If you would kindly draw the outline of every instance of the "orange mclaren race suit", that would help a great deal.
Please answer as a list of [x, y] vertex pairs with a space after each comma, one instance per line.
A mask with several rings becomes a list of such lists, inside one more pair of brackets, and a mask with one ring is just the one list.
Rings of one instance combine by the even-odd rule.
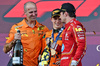
[[[62, 46], [62, 32], [59, 34], [59, 33], [61, 29], [55, 30], [55, 29], [51, 30], [50, 31], [46, 32], [46, 35], [45, 35], [45, 46], [44, 47], [46, 47], [47, 44], [46, 44], [46, 41], [48, 38], [51, 38], [51, 37], [53, 38], [54, 40], [53, 40], [53, 43], [54, 41], [57, 41], [56, 44], [58, 44], [59, 46]], [[50, 55], [50, 61], [49, 62], [50, 62], [49, 66], [59, 66], [55, 64], [57, 62], [57, 59], [61, 59], [61, 53], [56, 52], [54, 49], [50, 49], [52, 51], [50, 52], [51, 55]], [[52, 37], [52, 35], [54, 36]], [[59, 35], [59, 38], [58, 35]], [[58, 37], [58, 40], [57, 37]], [[44, 54], [44, 51], [43, 54]], [[63, 28], [64, 29], [64, 28]], [[63, 31], [63, 30], [62, 30]], [[54, 38], [53, 38], [54, 37]], [[57, 39], [57, 40], [56, 39]], [[42, 65], [43, 66], [43, 65]]]
[[6, 43], [10, 43], [13, 39], [14, 41], [14, 35], [17, 31], [17, 29], [19, 29], [21, 33], [21, 40], [23, 47], [23, 65], [28, 66], [38, 66], [38, 58], [41, 48], [42, 44], [41, 40], [42, 42], [41, 38], [42, 39], [44, 31], [45, 32], [50, 30], [45, 26], [41, 24], [36, 21], [36, 23], [34, 27], [32, 28], [28, 26], [24, 18], [22, 21], [12, 26], [12, 27], [9, 34], [9, 38], [6, 42]]
[[[70, 66], [72, 61], [73, 60], [77, 61], [77, 66], [82, 66], [81, 61], [82, 57], [85, 55], [86, 51], [86, 40], [85, 29], [81, 23], [75, 19], [72, 19], [71, 21], [66, 24], [65, 25], [65, 30], [63, 31], [62, 38], [62, 43], [63, 41], [61, 52], [62, 52], [61, 55], [61, 64], [60, 62], [61, 65], [59, 66]], [[55, 43], [55, 47], [52, 48], [58, 47], [56, 49], [56, 51], [60, 52], [60, 47], [62, 46], [60, 46], [56, 44]]]

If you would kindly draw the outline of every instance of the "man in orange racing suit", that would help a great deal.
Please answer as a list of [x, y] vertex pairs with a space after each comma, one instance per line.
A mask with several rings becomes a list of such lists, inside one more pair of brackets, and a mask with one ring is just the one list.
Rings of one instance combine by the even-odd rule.
[[[63, 32], [62, 36], [62, 40], [63, 44], [62, 44], [62, 48], [61, 53], [62, 51], [61, 56], [61, 61], [60, 66], [82, 66], [81, 61], [81, 60], [85, 54], [86, 52], [86, 40], [85, 29], [82, 24], [78, 21], [76, 19], [75, 11], [76, 11], [74, 6], [72, 4], [68, 3], [64, 3], [63, 5], [62, 3], [61, 10], [60, 14], [61, 22], [67, 23], [65, 25], [65, 30]], [[51, 47], [55, 49], [56, 51], [60, 52], [60, 50], [61, 46], [60, 46], [57, 44], [53, 43]], [[55, 48], [56, 46], [56, 50]]]
[[[4, 46], [3, 51], [6, 53], [10, 51], [15, 44], [15, 41], [18, 39], [20, 39], [22, 43], [23, 47], [23, 65], [28, 66], [38, 66], [38, 57], [42, 46], [41, 46], [43, 34], [45, 32], [50, 30], [45, 26], [39, 23], [39, 21], [38, 23], [36, 19], [37, 15], [37, 8], [35, 3], [34, 2], [30, 2], [30, 1], [24, 4], [24, 10], [26, 17], [25, 19], [24, 19], [20, 22], [12, 26], [12, 27], [9, 34], [9, 39], [7, 40], [5, 45]], [[16, 30], [20, 30], [21, 34], [16, 32], [18, 31]]]
[[[51, 17], [51, 20], [53, 24], [53, 29], [47, 32], [47, 31], [44, 39], [45, 39], [45, 48], [47, 44], [46, 43], [47, 43], [47, 40], [48, 38], [52, 38], [53, 42], [57, 43], [58, 45], [62, 46], [62, 33], [64, 29], [64, 27], [63, 27], [63, 23], [61, 22], [61, 19], [59, 18], [60, 17], [60, 9], [56, 9], [52, 11], [52, 17]], [[59, 66], [59, 63], [57, 62], [57, 60], [60, 60], [61, 57], [61, 54], [55, 51], [54, 49], [50, 49], [51, 50], [51, 53], [50, 54], [52, 55], [50, 56], [50, 61], [49, 60], [50, 64], [48, 63], [47, 65], [46, 63], [43, 64], [43, 62], [42, 61], [40, 62], [40, 66], [45, 66], [45, 65], [48, 66], [48, 64], [49, 64], [49, 66]], [[44, 54], [45, 52], [44, 51], [42, 55], [46, 55], [46, 54]], [[42, 56], [43, 57], [43, 56]], [[44, 57], [45, 57], [45, 56]]]

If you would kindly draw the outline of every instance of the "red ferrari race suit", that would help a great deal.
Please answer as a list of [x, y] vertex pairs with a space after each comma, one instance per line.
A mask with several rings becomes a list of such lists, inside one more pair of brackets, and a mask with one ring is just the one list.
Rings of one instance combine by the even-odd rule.
[[[62, 42], [63, 42], [61, 51], [62, 52], [61, 57], [61, 61], [60, 66], [70, 66], [72, 61], [73, 60], [77, 61], [77, 66], [82, 66], [81, 61], [81, 60], [85, 54], [86, 52], [86, 38], [85, 31], [86, 31], [82, 24], [78, 21], [75, 19], [73, 19], [65, 25], [65, 29], [62, 35]], [[60, 53], [60, 50], [61, 46], [60, 46], [56, 44], [55, 43], [56, 51], [59, 51]]]

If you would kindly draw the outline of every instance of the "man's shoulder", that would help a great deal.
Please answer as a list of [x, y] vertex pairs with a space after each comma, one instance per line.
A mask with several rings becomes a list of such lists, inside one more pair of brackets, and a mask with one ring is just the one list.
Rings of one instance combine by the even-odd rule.
[[86, 30], [82, 24], [82, 23], [77, 20], [75, 20], [71, 25], [75, 30], [76, 32], [81, 31], [86, 31]]
[[83, 26], [82, 23], [77, 20], [73, 20], [75, 21], [71, 22], [71, 26]]
[[52, 33], [52, 30], [50, 30], [45, 33], [48, 34]]
[[20, 22], [13, 25], [12, 27], [19, 27], [23, 26], [23, 20], [21, 21]]
[[46, 32], [50, 30], [47, 28], [48, 27], [40, 23], [38, 23], [38, 28], [41, 30]]
[[48, 36], [52, 34], [52, 30], [50, 30], [46, 32], [47, 37]]
[[48, 28], [46, 26], [40, 23], [38, 23], [38, 26], [41, 27], [45, 27]]
[[22, 24], [24, 23], [20, 22], [15, 24], [11, 27], [15, 28], [22, 27], [24, 25]]

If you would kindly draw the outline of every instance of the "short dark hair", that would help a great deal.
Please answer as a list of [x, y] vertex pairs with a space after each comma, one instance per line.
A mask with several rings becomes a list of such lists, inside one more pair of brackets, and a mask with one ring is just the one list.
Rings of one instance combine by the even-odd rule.
[[67, 12], [68, 12], [69, 16], [71, 17], [75, 17], [76, 19], [76, 15], [75, 14], [76, 10], [74, 6], [70, 3], [63, 3], [61, 7], [61, 12], [64, 12], [62, 13]]
[[71, 12], [68, 13], [70, 17], [72, 17], [76, 18], [76, 17], [75, 13]]

